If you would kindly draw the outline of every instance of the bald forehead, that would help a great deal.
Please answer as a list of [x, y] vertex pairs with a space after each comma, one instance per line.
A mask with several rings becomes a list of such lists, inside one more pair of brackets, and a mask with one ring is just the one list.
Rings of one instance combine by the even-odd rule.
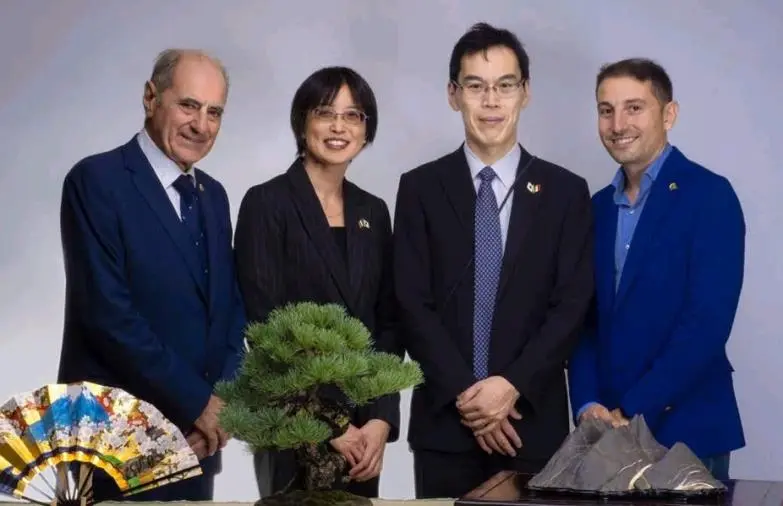
[[183, 55], [174, 69], [172, 86], [179, 95], [184, 95], [197, 100], [202, 103], [219, 104], [225, 103], [227, 91], [227, 84], [220, 65], [207, 56], [196, 53], [189, 53]]
[[175, 68], [175, 74], [184, 74], [182, 77], [188, 78], [196, 74], [201, 74], [212, 78], [217, 77], [225, 84], [225, 79], [220, 64], [216, 62], [206, 55], [195, 53], [185, 53], [178, 62]]

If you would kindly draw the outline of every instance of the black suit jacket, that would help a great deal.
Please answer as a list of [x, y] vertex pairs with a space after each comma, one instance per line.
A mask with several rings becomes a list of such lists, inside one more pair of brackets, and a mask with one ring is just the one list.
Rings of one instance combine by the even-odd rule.
[[[524, 419], [512, 422], [523, 441], [520, 458], [543, 459], [551, 457], [570, 430], [564, 370], [565, 363], [575, 343], [593, 292], [592, 251], [592, 220], [589, 190], [585, 180], [556, 165], [531, 156], [523, 148], [515, 184], [509, 226], [494, 317], [489, 360], [489, 375], [502, 375], [520, 391], [521, 399], [517, 406]], [[479, 448], [470, 430], [461, 425], [455, 398], [475, 382], [472, 371], [473, 349], [473, 259], [475, 191], [463, 147], [454, 152], [401, 175], [395, 213], [395, 282], [404, 328], [404, 344], [410, 356], [421, 364], [426, 382], [414, 390], [408, 438], [412, 448], [451, 452], [466, 451]]]
[[[235, 244], [238, 278], [250, 321], [264, 321], [272, 309], [292, 302], [309, 301], [320, 303], [337, 303], [343, 305], [351, 315], [362, 321], [372, 333], [376, 349], [405, 356], [396, 336], [396, 303], [393, 291], [391, 218], [386, 203], [346, 180], [343, 187], [344, 213], [347, 241], [347, 263], [343, 257], [300, 159], [296, 160], [286, 173], [249, 189], [241, 202], [235, 235]], [[354, 423], [361, 425], [374, 418], [389, 422], [391, 429], [389, 441], [397, 440], [399, 432], [399, 394], [393, 394], [357, 409], [353, 417]], [[360, 227], [359, 221], [363, 220], [369, 227]]]

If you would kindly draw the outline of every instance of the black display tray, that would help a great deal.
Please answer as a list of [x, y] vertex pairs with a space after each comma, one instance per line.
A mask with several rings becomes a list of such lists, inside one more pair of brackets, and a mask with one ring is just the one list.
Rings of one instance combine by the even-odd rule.
[[527, 482], [531, 476], [509, 471], [500, 473], [479, 487], [455, 502], [455, 506], [517, 506], [521, 505], [540, 506], [592, 505], [596, 504], [631, 505], [644, 504], [649, 506], [678, 505], [772, 506], [781, 506], [783, 502], [783, 482], [747, 480], [731, 480], [725, 483], [727, 488], [723, 490], [695, 491], [633, 491], [617, 493], [601, 493], [589, 491], [563, 490], [533, 490], [527, 487]]

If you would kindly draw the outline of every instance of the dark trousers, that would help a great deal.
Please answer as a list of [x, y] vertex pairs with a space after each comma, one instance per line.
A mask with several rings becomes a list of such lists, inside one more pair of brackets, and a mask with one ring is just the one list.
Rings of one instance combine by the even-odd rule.
[[[279, 452], [266, 452], [254, 454], [254, 468], [258, 488], [261, 498], [280, 492], [290, 485], [289, 490], [301, 489], [300, 484], [295, 480], [298, 469], [292, 451], [283, 451]], [[369, 498], [377, 498], [379, 494], [379, 477], [363, 482], [352, 481], [347, 485], [339, 488], [356, 495]]]
[[729, 480], [730, 454], [726, 452], [726, 454], [701, 459], [702, 462], [715, 479], [723, 481]]
[[448, 453], [425, 450], [413, 450], [415, 491], [416, 499], [455, 498], [461, 497], [482, 484], [499, 472], [509, 470], [532, 474], [538, 473], [546, 464], [547, 460], [527, 460], [494, 454], [490, 455], [480, 450], [471, 452], [459, 453]]

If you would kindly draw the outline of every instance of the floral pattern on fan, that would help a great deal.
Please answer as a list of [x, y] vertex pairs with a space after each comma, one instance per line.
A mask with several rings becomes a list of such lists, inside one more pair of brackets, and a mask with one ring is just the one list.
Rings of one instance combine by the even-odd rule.
[[201, 471], [197, 458], [179, 429], [151, 404], [135, 397], [123, 390], [86, 382], [75, 384], [54, 384], [14, 396], [0, 407], [0, 493], [25, 498], [25, 489], [36, 475], [46, 468], [68, 462], [88, 463], [103, 470], [114, 479], [121, 491], [127, 495], [172, 481], [199, 475]]

